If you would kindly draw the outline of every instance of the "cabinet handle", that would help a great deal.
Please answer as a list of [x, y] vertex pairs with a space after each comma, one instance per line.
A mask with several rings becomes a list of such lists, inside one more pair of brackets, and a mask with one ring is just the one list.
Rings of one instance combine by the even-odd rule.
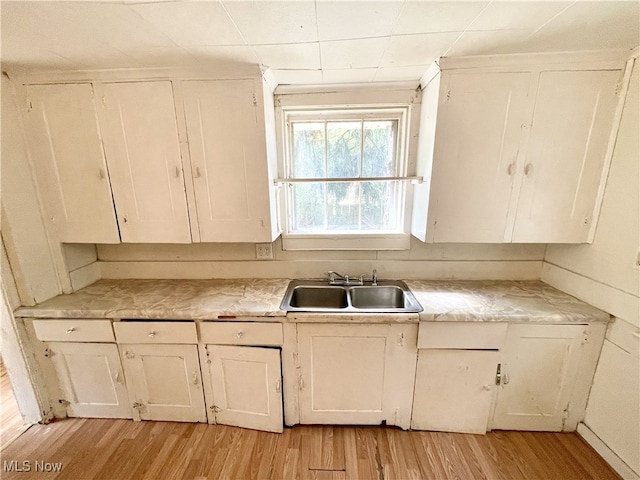
[[151, 331], [148, 333], [148, 337], [153, 339], [155, 337], [156, 333], [155, 331]]
[[66, 330], [66, 334], [71, 334], [75, 331], [75, 327], [72, 327]]
[[515, 162], [514, 162], [510, 164], [509, 163], [507, 170], [508, 175], [512, 176], [515, 171]]
[[279, 377], [276, 383], [275, 390], [278, 393], [280, 393], [281, 389], [281, 380]]
[[239, 330], [236, 335], [238, 338], [242, 338], [244, 336], [244, 332], [241, 330]]
[[199, 167], [196, 167], [195, 170], [195, 178], [199, 178], [201, 177], [201, 173]]
[[175, 176], [176, 178], [180, 178], [180, 169], [177, 165], [175, 168]]
[[508, 385], [510, 380], [509, 377], [510, 376], [506, 373], [504, 373], [503, 376], [503, 385]]
[[303, 375], [300, 375], [298, 381], [300, 390], [304, 389], [304, 380], [302, 376]]
[[99, 178], [102, 180], [106, 179], [105, 178], [105, 174], [103, 170], [101, 169], [99, 169]]
[[117, 371], [115, 375], [115, 382], [119, 384], [122, 384], [122, 381], [120, 371]]
[[529, 163], [525, 166], [524, 170], [524, 174], [528, 176], [532, 171], [533, 169], [533, 165], [530, 163]]
[[486, 383], [483, 387], [484, 390], [489, 391], [490, 391], [492, 387], [490, 386], [492, 385], [487, 384]]
[[196, 372], [194, 372], [192, 377], [193, 379], [193, 384], [196, 386], [200, 385], [199, 384], [199, 378], [197, 370]]

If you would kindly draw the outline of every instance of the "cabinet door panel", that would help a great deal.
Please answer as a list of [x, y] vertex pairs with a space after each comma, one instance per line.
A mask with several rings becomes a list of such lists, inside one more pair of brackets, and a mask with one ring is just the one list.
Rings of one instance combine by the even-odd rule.
[[258, 84], [252, 80], [183, 81], [184, 104], [191, 158], [194, 187], [201, 238], [202, 242], [271, 241], [270, 202], [262, 97]]
[[430, 198], [428, 227], [431, 232], [427, 240], [438, 242], [456, 241], [461, 242], [503, 242], [512, 193], [522, 125], [527, 119], [527, 97], [530, 75], [525, 73], [494, 73], [490, 74], [451, 74], [443, 78], [439, 106]]
[[510, 325], [508, 330], [502, 357], [502, 383], [498, 391], [492, 428], [499, 429], [561, 431], [565, 418], [580, 365], [583, 335], [586, 327], [582, 325]]
[[108, 175], [100, 138], [91, 84], [66, 84], [62, 85], [40, 85], [27, 87], [27, 110], [25, 121], [29, 138], [29, 146], [43, 200], [43, 205], [47, 218], [53, 223], [58, 241], [84, 243], [116, 243], [120, 241], [111, 194]]
[[411, 426], [414, 429], [483, 434], [487, 431], [493, 396], [496, 370], [499, 359], [499, 351], [483, 350], [427, 349], [419, 351]]
[[283, 409], [281, 388], [282, 387], [280, 349], [239, 346], [229, 346], [207, 345], [206, 349], [210, 360], [209, 369], [209, 377], [212, 393], [212, 409], [215, 413], [215, 423], [237, 426], [275, 432], [283, 432]]
[[101, 86], [100, 120], [116, 209], [123, 242], [188, 243], [191, 239], [174, 102], [171, 82], [154, 82], [109, 83]]
[[298, 336], [301, 380], [299, 394], [301, 423], [312, 424], [380, 424], [384, 419], [389, 424], [408, 428], [409, 424], [416, 359], [417, 325], [328, 325], [298, 325]]
[[531, 133], [527, 150], [525, 172], [518, 204], [513, 235], [513, 242], [586, 242], [592, 225], [596, 198], [601, 180], [610, 133], [617, 102], [616, 88], [620, 71], [587, 71], [565, 72], [542, 72], [540, 76]]
[[125, 418], [132, 418], [132, 414], [116, 344], [108, 344], [64, 343], [52, 342], [48, 344], [51, 352], [50, 356], [59, 379], [61, 392], [70, 404], [67, 408], [67, 414], [72, 417]]
[[197, 347], [193, 345], [155, 345], [141, 344], [129, 345], [120, 345], [122, 360], [129, 388], [129, 397], [132, 404], [141, 404], [137, 414], [141, 420], [159, 420], [193, 422], [206, 422], [204, 400]]

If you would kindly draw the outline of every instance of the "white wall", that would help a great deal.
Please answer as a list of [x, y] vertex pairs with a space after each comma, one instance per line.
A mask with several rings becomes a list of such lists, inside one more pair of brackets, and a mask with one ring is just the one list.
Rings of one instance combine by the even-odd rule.
[[541, 277], [544, 281], [610, 313], [616, 317], [609, 329], [599, 362], [586, 413], [585, 424], [591, 432], [638, 475], [640, 471], [640, 269], [636, 263], [640, 247], [640, 134], [639, 113], [640, 79], [636, 61], [617, 139], [598, 226], [593, 245], [548, 245]]
[[332, 270], [351, 275], [370, 275], [375, 267], [380, 278], [431, 279], [539, 279], [545, 245], [473, 244], [426, 244], [412, 238], [411, 249], [404, 251], [282, 251], [281, 239], [277, 239], [273, 244], [274, 260], [256, 260], [255, 244], [144, 245], [140, 244], [97, 245], [100, 269], [103, 278], [314, 278], [323, 277], [326, 271]]

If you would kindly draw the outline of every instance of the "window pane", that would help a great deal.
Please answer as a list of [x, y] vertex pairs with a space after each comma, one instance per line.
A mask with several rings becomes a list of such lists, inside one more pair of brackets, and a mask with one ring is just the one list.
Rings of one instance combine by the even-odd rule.
[[362, 176], [367, 177], [395, 176], [395, 129], [396, 121], [364, 121], [364, 128], [363, 157], [363, 171]]
[[358, 177], [360, 173], [361, 139], [361, 122], [327, 122], [327, 146], [328, 160], [327, 175], [330, 178], [349, 177]]
[[357, 230], [359, 227], [359, 183], [351, 182], [327, 183], [327, 230]]
[[326, 176], [324, 123], [293, 123], [292, 127], [293, 147], [293, 159], [292, 172], [294, 178], [313, 178], [317, 177], [322, 178]]
[[387, 231], [396, 229], [396, 204], [395, 199], [397, 192], [397, 182], [389, 181], [381, 181], [379, 182], [361, 182], [361, 230], [383, 230]]
[[292, 195], [293, 195], [294, 215], [292, 229], [294, 231], [321, 231], [325, 230], [325, 194], [326, 184], [318, 183], [301, 183], [292, 185], [293, 190]]

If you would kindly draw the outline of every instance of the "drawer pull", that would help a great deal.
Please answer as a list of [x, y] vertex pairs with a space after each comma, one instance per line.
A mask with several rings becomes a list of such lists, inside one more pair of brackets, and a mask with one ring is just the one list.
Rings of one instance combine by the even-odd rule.
[[236, 335], [238, 338], [242, 338], [244, 336], [244, 332], [241, 330], [239, 330]]
[[66, 330], [66, 334], [71, 334], [75, 331], [75, 327], [72, 327]]
[[156, 334], [156, 332], [154, 331], [150, 331], [148, 335], [149, 338], [154, 338]]

